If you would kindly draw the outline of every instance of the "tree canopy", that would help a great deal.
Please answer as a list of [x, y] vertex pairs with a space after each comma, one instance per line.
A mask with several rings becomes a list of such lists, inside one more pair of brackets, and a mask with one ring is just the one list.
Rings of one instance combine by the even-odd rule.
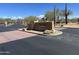
[[45, 16], [47, 19], [47, 21], [52, 21], [54, 17], [54, 11], [47, 11], [45, 15]]
[[35, 16], [30, 16], [25, 18], [24, 17], [24, 21], [26, 21], [28, 23], [32, 23], [37, 20], [39, 19]]

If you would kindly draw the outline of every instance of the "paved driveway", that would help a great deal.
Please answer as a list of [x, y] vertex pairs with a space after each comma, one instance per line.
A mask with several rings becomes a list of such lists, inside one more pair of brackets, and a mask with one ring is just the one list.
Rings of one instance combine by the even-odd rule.
[[0, 44], [5, 43], [12, 41], [21, 39], [31, 37], [37, 35], [35, 34], [29, 33], [21, 31], [20, 31], [17, 29], [23, 28], [25, 27], [19, 24], [14, 24], [16, 25], [12, 25], [7, 27], [4, 25], [0, 25]]
[[6, 43], [12, 41], [19, 40], [25, 38], [31, 37], [37, 35], [35, 34], [29, 33], [17, 30], [13, 30], [15, 31], [2, 32], [0, 34], [0, 45], [2, 43]]
[[78, 32], [79, 29], [72, 29], [68, 28], [70, 29], [66, 29], [60, 30], [64, 32], [62, 35], [52, 37], [50, 36], [42, 36], [30, 33], [20, 31], [16, 30], [18, 29], [17, 26], [16, 24], [16, 26], [12, 26], [5, 29], [5, 27], [3, 27], [3, 31], [4, 30], [3, 32], [0, 28], [1, 32], [0, 33], [0, 54], [13, 54], [14, 55], [19, 54], [23, 55], [21, 54], [28, 55], [64, 55], [67, 54], [65, 55], [79, 54], [79, 30]]

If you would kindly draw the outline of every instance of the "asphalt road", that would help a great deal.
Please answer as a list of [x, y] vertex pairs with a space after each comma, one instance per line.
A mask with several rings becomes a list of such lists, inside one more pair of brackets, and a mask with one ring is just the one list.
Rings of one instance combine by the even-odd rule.
[[[2, 37], [2, 33], [3, 34], [5, 35], [10, 39], [8, 40], [7, 38], [3, 39], [5, 40], [7, 39], [8, 41], [1, 43], [0, 44], [0, 54], [5, 54], [12, 55], [10, 54], [15, 55], [78, 55], [79, 53], [79, 29], [75, 28], [77, 29], [73, 29], [69, 28], [61, 30], [62, 32], [63, 30], [63, 34], [58, 36], [50, 37], [52, 36], [43, 36], [30, 33], [17, 31], [18, 28], [22, 28], [23, 26], [17, 24], [12, 26], [5, 28], [7, 27], [1, 26], [0, 27], [0, 35], [1, 35], [0, 37]], [[9, 36], [7, 35], [8, 34], [11, 35], [13, 36]], [[0, 39], [1, 41], [3, 40], [1, 39]], [[7, 33], [6, 35], [6, 33], [6, 31]], [[16, 36], [15, 34], [16, 32]]]
[[19, 24], [17, 24], [9, 26], [6, 27], [5, 25], [1, 24], [0, 25], [0, 32], [3, 32], [16, 30], [22, 28], [26, 27], [24, 26], [23, 26]]

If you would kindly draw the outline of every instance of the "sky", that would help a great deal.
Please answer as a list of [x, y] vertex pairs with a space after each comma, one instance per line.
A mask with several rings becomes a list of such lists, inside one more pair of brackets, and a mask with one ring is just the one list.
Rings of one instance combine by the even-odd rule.
[[[48, 11], [53, 10], [54, 7], [61, 9], [61, 10], [64, 9], [64, 3], [0, 3], [0, 17], [5, 18], [9, 17], [12, 18], [22, 18], [30, 16], [36, 16], [43, 17], [44, 14]], [[72, 11], [72, 15], [68, 17], [71, 18], [79, 17], [79, 4], [75, 3], [71, 3], [73, 4], [67, 4], [69, 10], [70, 9]]]

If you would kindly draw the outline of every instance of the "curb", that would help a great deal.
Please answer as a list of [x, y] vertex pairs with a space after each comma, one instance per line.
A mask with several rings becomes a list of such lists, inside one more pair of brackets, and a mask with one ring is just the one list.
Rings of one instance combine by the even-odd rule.
[[[27, 31], [19, 30], [21, 31], [34, 34], [45, 36], [50, 36], [48, 35], [53, 36], [61, 35], [63, 32], [62, 32], [59, 34], [45, 34], [41, 33], [43, 34], [37, 33], [39, 32], [38, 30], [36, 34], [36, 32]], [[60, 31], [59, 30], [59, 32], [60, 32]]]
[[[57, 36], [57, 35], [45, 34], [41, 34], [33, 32], [24, 31], [24, 32], [31, 33], [44, 36], [50, 36], [48, 35], [53, 36]], [[59, 35], [61, 35], [60, 33]]]
[[32, 32], [24, 31], [26, 32], [35, 34], [44, 36], [48, 36], [44, 34], [34, 33], [36, 32]]
[[36, 32], [32, 32], [20, 30], [18, 31], [21, 31], [34, 34], [45, 36], [48, 36], [44, 34], [34, 33]]

